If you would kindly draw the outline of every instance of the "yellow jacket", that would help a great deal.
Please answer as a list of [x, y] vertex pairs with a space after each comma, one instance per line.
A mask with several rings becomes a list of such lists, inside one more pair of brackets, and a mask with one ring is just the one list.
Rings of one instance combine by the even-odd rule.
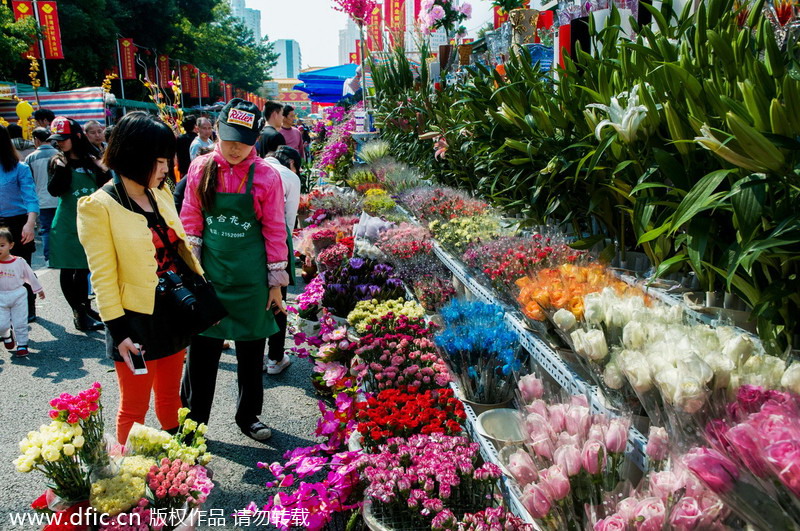
[[[80, 199], [78, 206], [78, 233], [87, 257], [99, 311], [104, 322], [123, 316], [125, 310], [146, 314], [153, 314], [156, 289], [158, 283], [156, 253], [151, 231], [144, 216], [133, 212], [121, 205], [105, 191], [99, 189], [91, 195]], [[202, 268], [192, 253], [170, 192], [165, 189], [152, 189], [160, 214], [181, 240], [178, 247], [179, 254], [196, 273], [203, 274]]]

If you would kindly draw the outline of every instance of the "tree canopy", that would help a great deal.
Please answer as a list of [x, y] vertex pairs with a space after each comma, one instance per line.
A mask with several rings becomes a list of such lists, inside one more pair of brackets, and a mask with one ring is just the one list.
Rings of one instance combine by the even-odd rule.
[[[223, 79], [242, 89], [256, 91], [269, 76], [269, 71], [278, 58], [267, 38], [258, 42], [239, 20], [233, 17], [227, 2], [223, 0], [59, 0], [58, 7], [65, 60], [48, 61], [47, 65], [51, 90], [65, 90], [90, 85], [100, 85], [107, 70], [116, 65], [116, 38], [129, 37], [139, 46], [146, 61], [156, 53], [167, 53], [172, 58], [191, 63], [219, 80]], [[21, 55], [30, 44], [35, 28], [33, 19], [15, 22], [9, 5], [0, 4], [0, 79], [27, 81], [27, 62]], [[144, 97], [144, 89], [138, 82], [125, 83], [128, 96]]]

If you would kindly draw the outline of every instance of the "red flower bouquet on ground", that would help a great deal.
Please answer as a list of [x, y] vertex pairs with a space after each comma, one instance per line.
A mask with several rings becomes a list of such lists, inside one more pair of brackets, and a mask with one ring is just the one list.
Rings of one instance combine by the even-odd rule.
[[375, 448], [393, 437], [409, 437], [416, 434], [435, 434], [456, 435], [462, 432], [461, 422], [466, 418], [463, 406], [451, 389], [431, 390], [420, 392], [418, 388], [413, 386], [402, 386], [395, 389], [387, 389], [357, 404], [358, 429], [362, 436], [362, 445], [366, 448]]

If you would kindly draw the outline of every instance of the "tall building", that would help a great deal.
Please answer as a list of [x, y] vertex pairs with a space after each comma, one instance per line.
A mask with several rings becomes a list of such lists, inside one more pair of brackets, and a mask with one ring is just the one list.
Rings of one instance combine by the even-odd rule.
[[348, 17], [346, 28], [339, 31], [339, 64], [346, 64], [350, 63], [350, 54], [356, 52], [356, 41], [360, 39], [360, 35], [357, 25]]
[[272, 77], [277, 79], [284, 78], [295, 78], [299, 75], [301, 67], [301, 55], [299, 43], [295, 40], [283, 39], [279, 39], [274, 42], [274, 51], [279, 54], [276, 66], [271, 70]]
[[248, 29], [252, 32], [254, 37], [258, 43], [261, 39], [261, 14], [260, 10], [245, 7], [245, 0], [230, 0], [232, 15], [236, 18], [240, 19]]

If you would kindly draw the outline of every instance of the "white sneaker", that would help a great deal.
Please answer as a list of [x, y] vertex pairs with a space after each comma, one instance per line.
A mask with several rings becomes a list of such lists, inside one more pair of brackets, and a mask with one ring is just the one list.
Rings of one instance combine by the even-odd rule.
[[281, 373], [286, 368], [291, 365], [292, 361], [290, 357], [284, 354], [282, 360], [278, 362], [268, 359], [264, 366], [264, 369], [267, 374], [274, 375]]

